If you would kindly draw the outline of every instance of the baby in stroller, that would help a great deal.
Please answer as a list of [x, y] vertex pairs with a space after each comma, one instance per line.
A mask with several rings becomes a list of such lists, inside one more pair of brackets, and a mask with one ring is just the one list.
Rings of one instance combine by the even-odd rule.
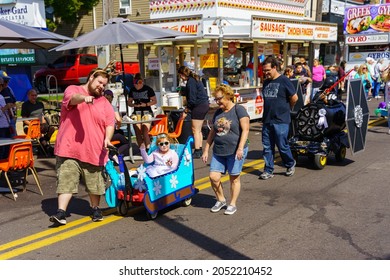
[[157, 148], [149, 154], [147, 153], [146, 148], [144, 143], [141, 144], [140, 149], [141, 155], [145, 163], [150, 165], [146, 166], [146, 171], [151, 178], [162, 175], [173, 171], [177, 168], [179, 161], [178, 154], [174, 150], [170, 148], [170, 141], [168, 137], [165, 133], [161, 133], [156, 136], [156, 144]]

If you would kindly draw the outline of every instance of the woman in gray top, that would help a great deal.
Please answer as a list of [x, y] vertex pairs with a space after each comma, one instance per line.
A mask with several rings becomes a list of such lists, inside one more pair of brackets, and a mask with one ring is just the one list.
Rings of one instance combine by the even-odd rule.
[[213, 119], [213, 124], [209, 133], [204, 151], [202, 155], [202, 160], [206, 163], [208, 159], [208, 155], [210, 147], [214, 142], [212, 157], [210, 165], [210, 181], [216, 196], [217, 201], [215, 205], [211, 208], [211, 212], [215, 213], [220, 211], [223, 207], [227, 205], [222, 186], [221, 177], [228, 171], [230, 180], [231, 196], [230, 202], [224, 214], [231, 215], [237, 211], [236, 203], [240, 190], [241, 185], [240, 180], [240, 175], [244, 161], [248, 151], [247, 141], [249, 132], [249, 115], [244, 107], [233, 103], [234, 94], [232, 89], [226, 85], [219, 85], [213, 94], [215, 102], [219, 105], [219, 109], [215, 113]]

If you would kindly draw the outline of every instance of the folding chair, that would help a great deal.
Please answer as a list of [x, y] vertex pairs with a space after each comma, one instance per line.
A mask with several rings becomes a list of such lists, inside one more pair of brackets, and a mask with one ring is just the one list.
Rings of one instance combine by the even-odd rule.
[[30, 121], [26, 135], [18, 135], [13, 138], [26, 139], [31, 139], [34, 146], [40, 146], [46, 157], [48, 156], [46, 151], [42, 145], [40, 141], [40, 139], [42, 136], [40, 126], [40, 122], [38, 119], [34, 119]]
[[27, 190], [26, 189], [26, 179], [28, 175], [28, 171], [31, 170], [32, 175], [33, 175], [41, 195], [43, 195], [40, 182], [36, 170], [34, 166], [34, 159], [32, 150], [32, 146], [31, 142], [22, 142], [24, 143], [15, 144], [11, 145], [8, 159], [0, 160], [0, 171], [4, 172], [7, 183], [15, 201], [16, 199], [14, 192], [8, 177], [8, 172], [12, 172], [25, 170], [25, 176], [24, 180], [23, 191]]
[[159, 120], [153, 123], [150, 131], [149, 132], [149, 136], [156, 136], [159, 134], [163, 133], [168, 134], [168, 116], [166, 115], [158, 115], [155, 117], [159, 119]]
[[174, 132], [170, 133], [167, 134], [169, 138], [173, 139], [176, 143], [178, 143], [180, 142], [176, 139], [181, 136], [183, 124], [184, 123], [184, 119], [183, 115], [181, 115], [176, 125], [175, 130]]

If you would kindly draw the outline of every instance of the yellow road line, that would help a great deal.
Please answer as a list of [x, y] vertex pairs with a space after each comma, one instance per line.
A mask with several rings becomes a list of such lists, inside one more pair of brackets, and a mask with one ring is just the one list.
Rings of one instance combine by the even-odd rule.
[[[85, 232], [124, 218], [121, 216], [110, 216], [105, 218], [102, 222], [96, 223], [90, 223], [69, 231], [70, 228], [78, 226], [91, 221], [90, 218], [86, 217], [80, 219], [69, 223], [64, 227], [54, 228], [16, 240], [10, 242], [2, 245], [0, 245], [0, 251], [3, 251], [47, 236], [55, 234], [55, 235], [47, 238], [15, 249], [6, 253], [0, 254], [0, 260], [10, 259], [23, 254], [55, 243], [67, 239]], [[264, 167], [264, 160], [254, 160], [244, 165], [242, 173], [246, 174]], [[204, 177], [195, 181], [195, 187], [200, 190], [210, 187], [209, 177]], [[369, 127], [381, 124], [388, 121], [386, 119], [379, 119], [375, 120], [369, 121]], [[225, 182], [229, 180], [229, 176], [224, 176], [221, 182]], [[115, 208], [105, 212], [106, 216], [110, 212], [115, 212]]]
[[9, 252], [4, 253], [0, 255], [0, 260], [4, 260], [12, 258], [32, 251], [61, 241], [83, 233], [90, 230], [97, 228], [118, 220], [124, 218], [121, 216], [111, 216], [104, 219], [103, 221], [94, 223], [90, 223], [81, 227], [61, 233], [33, 243], [27, 245], [22, 247], [17, 248]]

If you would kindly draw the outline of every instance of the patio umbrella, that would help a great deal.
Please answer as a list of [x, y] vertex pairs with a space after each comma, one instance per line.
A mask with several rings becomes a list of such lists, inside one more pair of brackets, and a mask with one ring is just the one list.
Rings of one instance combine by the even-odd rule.
[[[119, 45], [121, 61], [122, 63], [122, 74], [125, 78], [124, 68], [124, 64], [122, 48], [122, 44], [138, 44], [148, 42], [152, 42], [158, 39], [165, 39], [174, 38], [178, 36], [183, 36], [189, 34], [169, 29], [165, 29], [157, 27], [131, 22], [127, 19], [123, 18], [112, 18], [105, 22], [103, 26], [82, 35], [52, 50], [61, 51], [72, 49], [94, 46], [109, 45]], [[127, 96], [125, 93], [125, 99], [127, 104]], [[128, 109], [126, 105], [126, 113]]]
[[22, 41], [27, 42], [25, 41], [47, 40], [49, 39], [54, 40], [71, 40], [71, 38], [64, 36], [51, 32], [44, 30], [28, 26], [13, 22], [5, 20], [0, 19], [0, 40], [11, 40]]
[[0, 49], [49, 49], [60, 45], [64, 43], [59, 41], [49, 39], [47, 40], [26, 41], [18, 40], [0, 40]]
[[113, 18], [106, 21], [104, 25], [92, 31], [82, 35], [54, 49], [60, 51], [78, 48], [103, 45], [113, 45], [134, 44], [153, 41], [157, 39], [172, 38], [189, 34], [169, 29], [165, 29], [142, 24], [135, 23], [123, 18]]

